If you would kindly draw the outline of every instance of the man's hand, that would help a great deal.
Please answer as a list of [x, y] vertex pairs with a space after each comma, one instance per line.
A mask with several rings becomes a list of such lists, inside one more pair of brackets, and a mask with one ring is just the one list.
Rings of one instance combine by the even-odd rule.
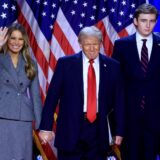
[[120, 145], [121, 145], [123, 138], [124, 137], [119, 136], [115, 136], [115, 140], [114, 143], [119, 146]]
[[46, 144], [48, 142], [52, 141], [55, 136], [54, 132], [52, 131], [45, 131], [41, 130], [39, 133], [39, 136], [42, 144]]

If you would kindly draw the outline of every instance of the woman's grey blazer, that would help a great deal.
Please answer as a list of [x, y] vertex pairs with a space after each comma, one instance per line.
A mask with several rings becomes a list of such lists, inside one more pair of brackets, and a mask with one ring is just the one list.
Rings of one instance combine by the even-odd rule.
[[36, 76], [33, 80], [29, 80], [25, 72], [25, 63], [24, 59], [20, 53], [18, 63], [16, 70], [14, 67], [9, 54], [0, 54], [0, 118], [15, 120], [22, 121], [30, 121], [35, 120], [35, 123], [36, 129], [38, 128], [40, 123], [41, 117], [42, 105], [41, 101], [39, 83], [38, 78], [38, 74], [36, 74]]

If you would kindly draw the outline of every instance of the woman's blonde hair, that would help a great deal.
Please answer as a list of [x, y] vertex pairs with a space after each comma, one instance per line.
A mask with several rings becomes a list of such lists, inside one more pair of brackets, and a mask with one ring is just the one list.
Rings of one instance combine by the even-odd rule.
[[36, 74], [36, 70], [31, 58], [31, 56], [29, 50], [29, 41], [27, 33], [25, 29], [22, 25], [18, 23], [15, 23], [11, 25], [8, 29], [7, 35], [8, 37], [7, 43], [4, 45], [3, 50], [4, 48], [4, 53], [7, 53], [8, 51], [8, 46], [7, 44], [10, 37], [13, 31], [17, 31], [21, 32], [23, 40], [24, 40], [24, 45], [20, 52], [22, 54], [25, 61], [26, 62], [25, 67], [25, 71], [27, 75], [27, 76], [30, 80], [34, 79], [34, 78]]

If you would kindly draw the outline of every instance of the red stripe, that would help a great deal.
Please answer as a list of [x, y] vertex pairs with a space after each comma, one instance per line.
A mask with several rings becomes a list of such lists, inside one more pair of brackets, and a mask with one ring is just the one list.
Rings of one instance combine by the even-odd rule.
[[124, 30], [121, 30], [118, 34], [120, 38], [123, 37], [129, 36], [128, 35], [128, 31], [127, 33], [126, 29], [122, 29]]
[[30, 41], [31, 47], [33, 51], [38, 63], [41, 67], [44, 74], [47, 79], [48, 75], [48, 63], [42, 51], [39, 47], [32, 31], [28, 23], [22, 13], [20, 9], [18, 19], [19, 23], [21, 23], [25, 28], [28, 34], [29, 39]]
[[102, 31], [103, 37], [103, 43], [105, 54], [108, 54], [106, 55], [111, 56], [113, 51], [113, 45], [107, 33], [103, 22], [101, 21], [100, 21], [95, 25]]
[[49, 59], [49, 64], [52, 70], [53, 70], [54, 72], [55, 68], [57, 61], [53, 53], [51, 51]]
[[46, 97], [44, 93], [43, 92], [42, 88], [40, 86], [40, 90], [42, 102], [44, 104], [45, 99]]
[[[61, 29], [57, 22], [55, 22], [54, 25], [54, 33], [53, 33], [59, 44], [66, 55], [73, 54], [74, 52], [73, 48], [72, 47], [68, 41], [65, 35]], [[65, 27], [64, 25], [63, 27]]]

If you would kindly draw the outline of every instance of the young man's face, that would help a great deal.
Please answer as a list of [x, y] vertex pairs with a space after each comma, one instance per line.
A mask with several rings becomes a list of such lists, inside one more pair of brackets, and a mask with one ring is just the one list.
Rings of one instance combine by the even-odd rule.
[[134, 18], [134, 23], [136, 27], [138, 32], [144, 37], [146, 37], [151, 34], [153, 30], [156, 23], [156, 15], [154, 14], [142, 14], [144, 13], [140, 14], [138, 18], [136, 18], [138, 19]]

